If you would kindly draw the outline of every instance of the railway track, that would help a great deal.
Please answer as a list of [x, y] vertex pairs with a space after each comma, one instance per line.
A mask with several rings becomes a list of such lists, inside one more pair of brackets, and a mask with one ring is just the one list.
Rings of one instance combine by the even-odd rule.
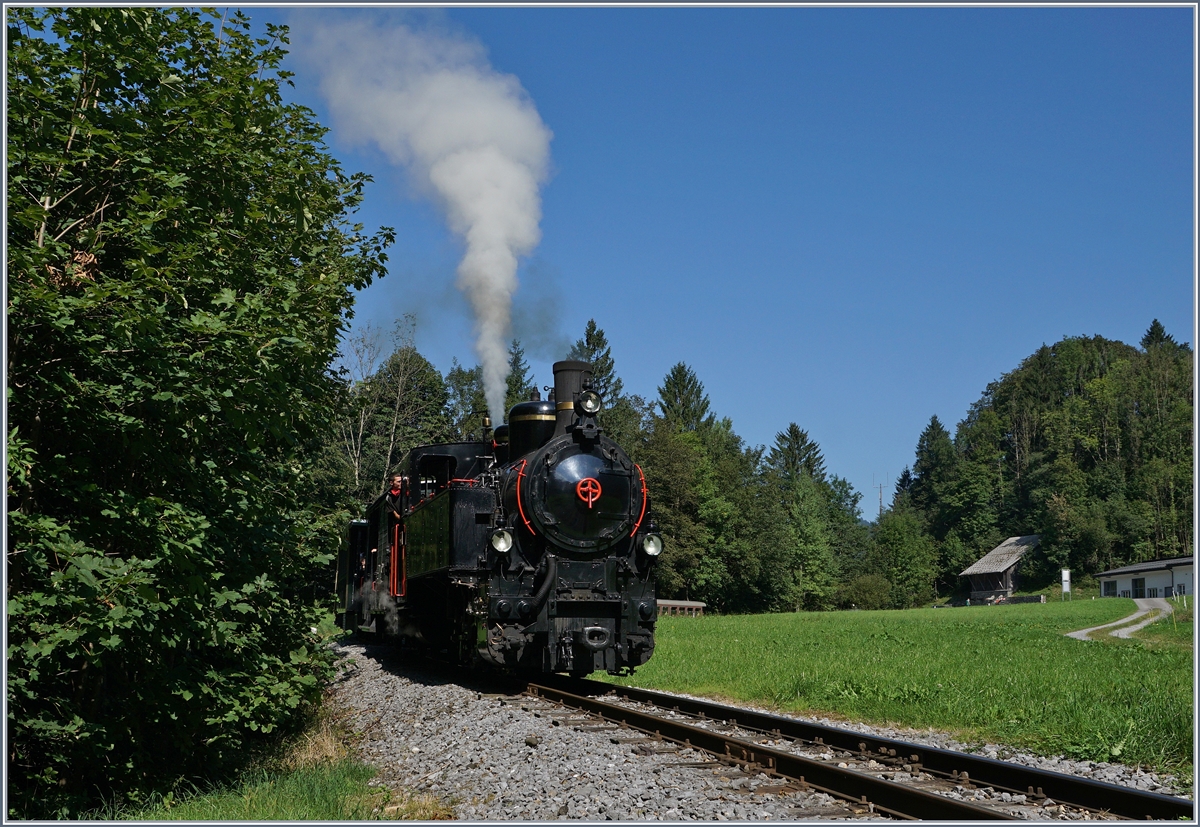
[[709, 753], [714, 761], [780, 779], [780, 790], [814, 790], [846, 802], [854, 813], [927, 820], [1019, 820], [1056, 818], [1191, 820], [1195, 809], [1192, 801], [970, 755], [708, 702], [593, 681], [548, 677], [527, 684], [524, 697], [585, 713], [587, 717], [566, 721], [583, 730], [611, 729], [616, 744], [652, 740]]

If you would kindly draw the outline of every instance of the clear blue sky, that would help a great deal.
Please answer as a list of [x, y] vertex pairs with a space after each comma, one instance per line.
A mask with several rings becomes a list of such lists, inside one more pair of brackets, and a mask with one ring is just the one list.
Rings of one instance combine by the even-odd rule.
[[[551, 132], [551, 176], [542, 190], [542, 242], [521, 266], [515, 325], [540, 384], [591, 317], [606, 331], [625, 388], [651, 398], [672, 364], [684, 360], [702, 379], [714, 409], [750, 444], [767, 444], [793, 420], [821, 445], [829, 471], [845, 477], [863, 494], [866, 517], [878, 509], [877, 485], [911, 464], [918, 435], [934, 413], [952, 430], [984, 388], [1039, 347], [1068, 335], [1095, 334], [1135, 344], [1155, 317], [1178, 339], [1194, 342], [1193, 172], [1193, 12], [1186, 8], [685, 8], [466, 8], [441, 11], [259, 8], [251, 18], [290, 23], [294, 37], [355, 15], [451, 31], [482, 44], [494, 69], [516, 76]], [[297, 60], [294, 96], [332, 127], [329, 145], [347, 167], [374, 175], [361, 218], [397, 228], [390, 275], [360, 295], [357, 321], [386, 325], [406, 311], [418, 314], [417, 347], [444, 372], [455, 358], [474, 365], [470, 312], [453, 285], [461, 248], [438, 210], [382, 152], [341, 135], [317, 89], [319, 71]]]

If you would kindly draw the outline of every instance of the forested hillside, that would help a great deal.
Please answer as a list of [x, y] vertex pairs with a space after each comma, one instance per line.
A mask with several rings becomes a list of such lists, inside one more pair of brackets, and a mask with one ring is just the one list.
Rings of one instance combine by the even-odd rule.
[[1099, 337], [1069, 337], [1051, 346], [1042, 346], [1012, 371], [989, 385], [951, 435], [935, 415], [919, 438], [914, 466], [897, 483], [892, 519], [914, 516], [926, 538], [936, 547], [942, 587], [953, 588], [957, 572], [1008, 535], [1041, 534], [1042, 546], [1024, 570], [1025, 576], [1049, 581], [1063, 566], [1083, 575], [1128, 563], [1191, 553], [1193, 470], [1192, 349], [1177, 343], [1155, 319], [1137, 347]]
[[[952, 433], [935, 417], [919, 437], [913, 468], [901, 474], [892, 504], [872, 525], [862, 521], [860, 492], [828, 469], [818, 443], [796, 423], [782, 423], [771, 446], [750, 446], [713, 410], [701, 380], [685, 362], [673, 366], [651, 399], [625, 392], [604, 333], [593, 319], [566, 357], [590, 360], [607, 406], [600, 423], [642, 465], [651, 489], [654, 516], [667, 541], [658, 576], [661, 596], [703, 600], [718, 612], [752, 612], [915, 606], [964, 589], [959, 572], [1008, 536], [1041, 533], [1044, 544], [1024, 568], [1026, 585], [1048, 580], [1066, 566], [1080, 576], [1122, 563], [1187, 552], [1191, 529], [1191, 352], [1154, 323], [1138, 348], [1097, 337], [1068, 338], [1039, 350], [989, 387]], [[478, 371], [455, 364], [444, 379], [414, 350], [411, 318], [399, 327], [392, 355], [383, 361], [378, 336], [357, 337], [358, 373], [365, 378], [351, 386], [356, 412], [342, 423], [362, 434], [367, 475], [354, 455], [331, 449], [324, 464], [331, 485], [353, 485], [364, 504], [379, 492], [386, 470], [412, 444], [444, 438], [466, 438], [484, 407]], [[535, 384], [519, 342], [511, 342], [509, 404], [524, 398]]]

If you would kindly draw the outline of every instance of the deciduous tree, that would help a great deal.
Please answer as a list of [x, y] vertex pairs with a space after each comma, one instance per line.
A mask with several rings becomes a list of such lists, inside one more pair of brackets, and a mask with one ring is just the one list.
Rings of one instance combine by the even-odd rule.
[[465, 440], [471, 434], [479, 435], [480, 431], [481, 416], [487, 409], [482, 380], [482, 368], [477, 365], [469, 370], [465, 368], [453, 358], [451, 370], [446, 374], [446, 385], [448, 393], [447, 411], [452, 437], [458, 440]]
[[344, 514], [315, 500], [309, 451], [326, 439], [344, 389], [329, 369], [352, 304], [352, 291], [382, 274], [390, 231], [367, 236], [349, 220], [368, 178], [345, 173], [327, 151], [312, 113], [280, 97], [286, 28], [269, 27], [264, 41], [251, 37], [247, 18], [183, 9], [67, 7], [8, 9], [8, 484], [8, 772], [10, 816], [53, 817], [183, 779], [202, 780], [237, 766], [254, 740], [289, 724], [316, 697], [330, 658], [312, 634], [329, 561], [340, 543]]

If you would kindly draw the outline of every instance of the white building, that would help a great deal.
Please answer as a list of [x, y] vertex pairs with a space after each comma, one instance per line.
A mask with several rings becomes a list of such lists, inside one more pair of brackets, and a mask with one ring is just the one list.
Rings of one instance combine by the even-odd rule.
[[1106, 597], [1130, 597], [1134, 598], [1165, 597], [1194, 593], [1193, 556], [1187, 556], [1143, 562], [1100, 573], [1097, 577], [1101, 584], [1101, 596]]

